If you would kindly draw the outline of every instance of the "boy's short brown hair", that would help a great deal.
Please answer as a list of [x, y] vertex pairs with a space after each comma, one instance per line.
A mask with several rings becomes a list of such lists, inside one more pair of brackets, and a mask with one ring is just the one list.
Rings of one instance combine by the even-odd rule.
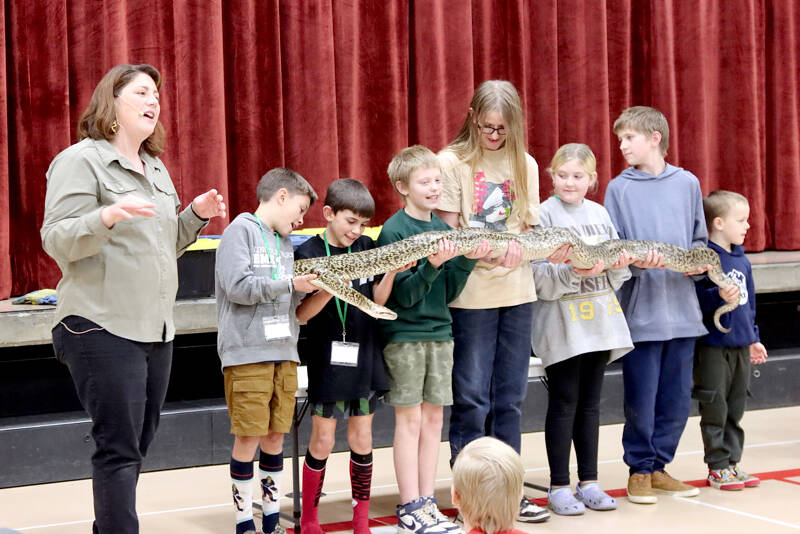
[[522, 493], [524, 471], [520, 455], [508, 445], [495, 438], [489, 437], [481, 437], [471, 442], [460, 451], [453, 465], [453, 490], [459, 502], [459, 508], [463, 516], [473, 527], [477, 527], [487, 534], [491, 534], [512, 529], [517, 514]]
[[334, 214], [342, 210], [346, 209], [361, 217], [368, 218], [374, 217], [375, 209], [375, 204], [373, 198], [364, 184], [357, 180], [349, 178], [344, 178], [333, 181], [328, 187], [324, 203], [333, 210]]
[[388, 167], [387, 171], [391, 184], [397, 192], [396, 183], [399, 181], [408, 186], [411, 174], [418, 169], [441, 168], [436, 156], [431, 150], [424, 146], [420, 145], [413, 145], [402, 150], [393, 157]]
[[713, 226], [714, 219], [718, 217], [724, 217], [734, 205], [741, 203], [749, 205], [747, 198], [740, 194], [735, 192], [723, 190], [717, 190], [712, 192], [703, 198], [703, 206], [707, 228], [710, 230]]
[[259, 181], [257, 188], [257, 197], [259, 202], [267, 202], [281, 189], [286, 189], [290, 195], [302, 194], [308, 196], [311, 206], [318, 197], [312, 186], [298, 173], [288, 168], [274, 168], [267, 172]]
[[669, 127], [666, 117], [658, 110], [654, 108], [646, 106], [634, 106], [624, 110], [616, 120], [613, 126], [613, 132], [616, 134], [625, 129], [629, 129], [649, 136], [656, 131], [661, 134], [661, 140], [659, 146], [662, 157], [666, 156], [669, 144]]

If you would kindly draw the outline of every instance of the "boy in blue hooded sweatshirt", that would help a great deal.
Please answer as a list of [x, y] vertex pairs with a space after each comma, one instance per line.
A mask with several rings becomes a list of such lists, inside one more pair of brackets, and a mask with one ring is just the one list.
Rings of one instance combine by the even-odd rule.
[[731, 331], [727, 333], [719, 332], [713, 325], [713, 311], [722, 304], [715, 286], [709, 279], [696, 281], [696, 290], [709, 334], [699, 340], [694, 365], [694, 396], [699, 401], [700, 425], [705, 451], [704, 461], [709, 467], [708, 481], [711, 487], [723, 490], [738, 490], [759, 485], [760, 480], [737, 467], [743, 452], [744, 432], [740, 424], [744, 412], [751, 364], [764, 363], [768, 353], [759, 339], [759, 332], [755, 320], [755, 293], [751, 267], [742, 247], [748, 228], [749, 205], [745, 196], [729, 191], [713, 191], [703, 201], [706, 221], [710, 236], [708, 246], [718, 253], [723, 271], [736, 282], [736, 295], [740, 305], [720, 319], [723, 325]]
[[[646, 260], [634, 263], [631, 269], [633, 277], [620, 288], [618, 297], [624, 311], [635, 348], [623, 357], [624, 402], [626, 419], [623, 433], [624, 461], [629, 466], [628, 499], [637, 504], [657, 503], [656, 492], [685, 497], [698, 495], [698, 489], [673, 478], [663, 470], [673, 458], [688, 417], [691, 400], [693, 355], [696, 338], [706, 333], [692, 278], [663, 268], [663, 255], [651, 250]], [[663, 114], [652, 107], [636, 106], [625, 110], [614, 123], [614, 132], [620, 140], [620, 150], [630, 166], [609, 183], [605, 198], [605, 206], [621, 239], [650, 240], [670, 243], [685, 248], [706, 244], [707, 234], [699, 181], [692, 173], [665, 162], [669, 138], [668, 124]], [[722, 297], [727, 300], [735, 298], [735, 288], [731, 287]], [[687, 274], [702, 274], [707, 266]]]

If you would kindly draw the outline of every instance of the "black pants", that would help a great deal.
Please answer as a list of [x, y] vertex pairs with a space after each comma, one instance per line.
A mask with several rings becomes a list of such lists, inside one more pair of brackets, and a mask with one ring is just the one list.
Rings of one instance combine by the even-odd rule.
[[575, 445], [578, 467], [579, 480], [597, 480], [598, 439], [599, 431], [599, 405], [604, 374], [609, 355], [607, 351], [579, 355], [546, 367], [548, 386], [548, 405], [545, 426], [545, 441], [551, 475], [551, 486], [565, 486], [570, 484], [569, 465], [571, 442]]
[[142, 343], [125, 339], [109, 333], [91, 321], [75, 316], [69, 316], [53, 329], [53, 343], [57, 359], [68, 367], [82, 405], [92, 419], [92, 434], [96, 447], [92, 456], [95, 521], [93, 527], [94, 533], [133, 534], [140, 532], [135, 507], [137, 483], [143, 459], [156, 431], [168, 384], [172, 355], [172, 342]]
[[722, 469], [740, 462], [744, 443], [744, 432], [740, 424], [745, 408], [750, 369], [749, 347], [728, 348], [724, 347], [712, 347], [698, 344], [694, 365], [694, 384], [693, 397], [699, 401], [700, 423], [701, 433], [704, 445], [704, 460], [710, 469]]

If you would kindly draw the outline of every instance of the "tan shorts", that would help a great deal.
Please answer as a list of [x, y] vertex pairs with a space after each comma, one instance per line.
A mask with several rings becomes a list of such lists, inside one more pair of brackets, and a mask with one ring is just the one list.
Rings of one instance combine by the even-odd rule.
[[263, 436], [269, 433], [287, 433], [291, 428], [295, 404], [295, 394], [298, 387], [297, 366], [295, 362], [286, 361], [282, 362], [247, 364], [223, 368], [225, 394], [231, 425], [231, 434], [239, 436]]

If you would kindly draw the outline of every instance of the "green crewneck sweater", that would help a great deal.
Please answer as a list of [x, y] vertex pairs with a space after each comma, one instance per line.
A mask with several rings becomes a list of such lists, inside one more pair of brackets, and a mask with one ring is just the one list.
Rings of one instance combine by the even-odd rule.
[[[446, 341], [452, 339], [451, 317], [448, 304], [457, 297], [464, 287], [468, 277], [477, 261], [457, 256], [437, 268], [433, 267], [426, 258], [420, 259], [415, 267], [396, 275], [392, 291], [386, 306], [396, 312], [398, 316], [394, 321], [381, 321], [384, 343], [428, 341]], [[385, 222], [377, 241], [379, 247], [422, 232], [451, 229], [446, 223], [431, 213], [431, 221], [424, 221], [411, 217], [403, 210], [399, 210]]]

